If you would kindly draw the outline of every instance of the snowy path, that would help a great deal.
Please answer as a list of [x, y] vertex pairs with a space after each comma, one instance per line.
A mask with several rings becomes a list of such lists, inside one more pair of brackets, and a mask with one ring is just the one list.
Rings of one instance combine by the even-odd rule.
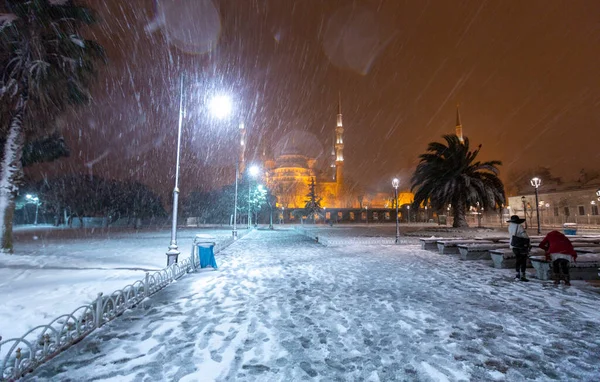
[[101, 380], [130, 381], [201, 381], [224, 380], [249, 381], [351, 380], [467, 381], [500, 380], [512, 381], [531, 380], [598, 380], [600, 376], [599, 294], [581, 282], [569, 289], [546, 287], [537, 282], [521, 283], [511, 281], [511, 271], [493, 269], [482, 263], [460, 261], [455, 258], [420, 250], [415, 246], [387, 246], [323, 247], [291, 231], [255, 231], [225, 250], [219, 258], [220, 272], [205, 271], [185, 278], [153, 298], [149, 310], [136, 309], [102, 329], [40, 369], [31, 379], [59, 381]]

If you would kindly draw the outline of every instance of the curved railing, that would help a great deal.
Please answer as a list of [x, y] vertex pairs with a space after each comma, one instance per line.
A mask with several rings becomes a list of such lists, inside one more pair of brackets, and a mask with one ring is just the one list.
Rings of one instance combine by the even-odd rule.
[[62, 315], [55, 319], [51, 323], [33, 328], [21, 337], [4, 340], [0, 336], [0, 381], [13, 381], [32, 371], [37, 367], [79, 341], [101, 326], [119, 316], [127, 310], [135, 307], [151, 296], [187, 273], [195, 271], [200, 264], [193, 250], [190, 257], [152, 274], [146, 272], [145, 279], [136, 281], [129, 285], [106, 296], [100, 292], [93, 303], [80, 306], [71, 313]]

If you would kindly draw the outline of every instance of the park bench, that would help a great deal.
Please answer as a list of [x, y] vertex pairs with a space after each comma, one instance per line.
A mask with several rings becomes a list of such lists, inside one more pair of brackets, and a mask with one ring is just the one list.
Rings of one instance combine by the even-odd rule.
[[463, 244], [457, 245], [460, 253], [460, 258], [463, 260], [491, 260], [491, 257], [489, 251], [493, 249], [503, 249], [507, 248], [507, 244], [500, 243], [484, 244], [477, 243], [475, 244]]
[[578, 256], [583, 254], [596, 253], [600, 253], [600, 246], [580, 246], [582, 247], [577, 246], [579, 247], [574, 247], [575, 251], [577, 252]]
[[465, 244], [492, 244], [492, 241], [474, 240], [465, 239], [461, 240], [454, 239], [450, 240], [437, 240], [437, 247], [440, 254], [459, 254], [458, 245]]
[[[421, 245], [421, 249], [425, 250], [436, 251], [437, 251], [438, 247], [437, 246], [437, 241], [440, 240], [449, 240], [449, 238], [435, 237], [432, 237], [428, 238], [420, 238]], [[456, 240], [461, 240], [460, 238], [456, 238]]]
[[[590, 253], [586, 254], [578, 255], [576, 262], [571, 262], [570, 273], [571, 280], [599, 280], [600, 278], [598, 271], [600, 264], [600, 254], [596, 253]], [[531, 256], [531, 262], [536, 271], [536, 277], [541, 280], [548, 280], [552, 278], [552, 267], [551, 262], [546, 260], [544, 256]]]
[[499, 236], [481, 237], [474, 237], [475, 240], [486, 241], [491, 241], [494, 243], [499, 243], [503, 240], [507, 240], [507, 236], [509, 235], [501, 235], [503, 236]]
[[[490, 256], [492, 258], [493, 264], [495, 268], [515, 268], [516, 264], [516, 259], [514, 254], [512, 250], [508, 248], [503, 249], [495, 249], [489, 250]], [[539, 248], [533, 247], [529, 255], [544, 255], [545, 251]], [[527, 262], [527, 267], [532, 267], [530, 261]]]

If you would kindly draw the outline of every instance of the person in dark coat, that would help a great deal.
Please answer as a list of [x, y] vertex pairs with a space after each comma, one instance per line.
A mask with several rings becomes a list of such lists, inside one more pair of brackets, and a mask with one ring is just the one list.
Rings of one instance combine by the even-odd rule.
[[[508, 230], [511, 240], [510, 247], [515, 255], [516, 259], [516, 279], [523, 281], [528, 281], [526, 274], [526, 267], [529, 251], [529, 238], [525, 230], [521, 224], [526, 221], [517, 215], [512, 215], [510, 219], [506, 222], [509, 223]], [[513, 237], [517, 237], [516, 241]]]
[[552, 261], [554, 285], [559, 285], [562, 278], [565, 282], [565, 285], [570, 285], [570, 275], [569, 271], [570, 267], [570, 263], [576, 261], [577, 254], [568, 238], [563, 233], [556, 231], [550, 231], [538, 246], [546, 251], [546, 258], [548, 261]]

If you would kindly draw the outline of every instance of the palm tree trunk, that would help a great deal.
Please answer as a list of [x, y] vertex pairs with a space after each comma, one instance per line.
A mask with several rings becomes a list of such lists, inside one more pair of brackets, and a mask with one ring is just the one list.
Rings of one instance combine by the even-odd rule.
[[469, 227], [466, 219], [465, 204], [464, 200], [458, 199], [453, 201], [452, 205], [453, 209], [453, 215], [454, 219], [453, 223], [453, 227], [456, 228]]
[[13, 243], [12, 238], [13, 218], [15, 206], [15, 196], [18, 188], [17, 184], [22, 172], [22, 165], [21, 161], [25, 137], [24, 138], [23, 122], [27, 98], [27, 92], [23, 90], [14, 108], [14, 113], [11, 119], [8, 135], [4, 147], [4, 156], [0, 166], [0, 222], [2, 222], [2, 251], [5, 252], [13, 253]]

